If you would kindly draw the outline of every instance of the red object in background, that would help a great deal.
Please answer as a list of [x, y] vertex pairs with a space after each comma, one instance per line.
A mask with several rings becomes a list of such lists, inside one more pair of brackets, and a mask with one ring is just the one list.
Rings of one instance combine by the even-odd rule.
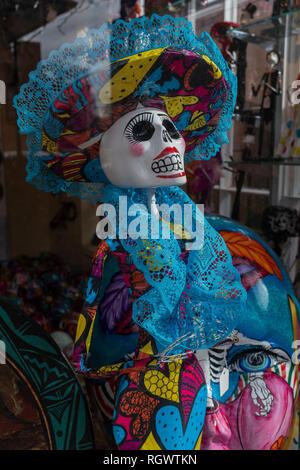
[[120, 16], [123, 20], [128, 21], [129, 21], [135, 18], [142, 16], [142, 9], [138, 1], [136, 0], [121, 0], [121, 3]]
[[142, 15], [142, 11], [141, 6], [140, 6], [138, 1], [136, 1], [134, 5], [130, 11], [130, 17], [131, 19], [139, 17]]
[[186, 172], [188, 179], [188, 192], [191, 197], [198, 203], [206, 204], [209, 192], [219, 181], [221, 176], [222, 168], [222, 159], [221, 154], [219, 151], [216, 155], [209, 160], [195, 160], [186, 166]]
[[227, 34], [227, 31], [232, 28], [235, 28], [241, 26], [237, 23], [224, 21], [223, 22], [219, 22], [214, 24], [211, 29], [210, 33], [213, 39], [220, 43], [222, 45], [221, 50], [222, 54], [226, 61], [229, 61], [230, 59], [227, 52], [229, 45], [230, 45], [233, 38]]

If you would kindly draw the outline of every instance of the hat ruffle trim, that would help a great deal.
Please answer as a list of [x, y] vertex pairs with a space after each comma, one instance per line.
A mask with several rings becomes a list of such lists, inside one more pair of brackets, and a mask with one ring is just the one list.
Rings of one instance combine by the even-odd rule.
[[191, 23], [183, 18], [174, 18], [168, 15], [164, 16], [153, 15], [150, 19], [144, 17], [135, 19], [129, 22], [119, 20], [113, 24], [104, 24], [99, 30], [91, 30], [82, 38], [78, 38], [71, 44], [63, 44], [59, 50], [51, 52], [48, 58], [39, 62], [37, 69], [29, 74], [29, 82], [22, 86], [19, 93], [14, 99], [14, 103], [18, 116], [18, 125], [21, 133], [27, 134], [28, 157], [27, 172], [27, 181], [35, 184], [38, 189], [54, 193], [61, 191], [67, 192], [71, 195], [92, 201], [102, 200], [104, 183], [68, 182], [57, 176], [41, 161], [40, 154], [42, 147], [42, 130], [45, 113], [61, 91], [101, 63], [105, 64], [135, 54], [151, 49], [166, 47], [176, 47], [190, 50], [209, 57], [218, 67], [222, 73], [228, 85], [229, 91], [216, 129], [202, 141], [201, 148], [196, 147], [184, 157], [186, 162], [196, 159], [207, 159], [216, 154], [222, 144], [229, 142], [226, 133], [230, 128], [236, 99], [237, 87], [236, 78], [230, 70], [219, 49], [209, 35], [204, 32], [198, 38], [194, 33]]

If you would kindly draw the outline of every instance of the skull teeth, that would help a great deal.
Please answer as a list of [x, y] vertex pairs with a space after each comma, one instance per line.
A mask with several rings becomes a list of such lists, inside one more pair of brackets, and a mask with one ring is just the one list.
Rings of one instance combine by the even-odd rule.
[[160, 159], [159, 161], [156, 161], [152, 163], [152, 170], [156, 173], [167, 172], [174, 171], [183, 170], [183, 168], [180, 155], [178, 154], [173, 154]]

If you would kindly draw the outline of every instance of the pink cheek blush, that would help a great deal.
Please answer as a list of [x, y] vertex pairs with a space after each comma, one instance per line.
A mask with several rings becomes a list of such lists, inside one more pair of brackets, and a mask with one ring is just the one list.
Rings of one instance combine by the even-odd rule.
[[145, 151], [145, 146], [141, 143], [130, 143], [129, 147], [130, 151], [134, 156], [138, 157], [142, 156]]

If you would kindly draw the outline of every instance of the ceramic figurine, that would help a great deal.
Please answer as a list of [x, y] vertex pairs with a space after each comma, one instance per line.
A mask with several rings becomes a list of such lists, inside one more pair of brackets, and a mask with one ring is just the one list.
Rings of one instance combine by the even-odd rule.
[[236, 97], [236, 80], [219, 50], [207, 32], [196, 37], [190, 23], [181, 18], [153, 16], [149, 19], [140, 18], [127, 22], [119, 21], [95, 30], [54, 52], [31, 73], [29, 83], [24, 85], [15, 100], [20, 130], [28, 136], [28, 180], [41, 189], [55, 193], [60, 191], [102, 203], [96, 213], [102, 217], [97, 228], [98, 235], [108, 225], [106, 239], [101, 240], [93, 260], [91, 276], [87, 283], [84, 306], [78, 322], [73, 365], [88, 379], [105, 385], [110, 382], [114, 395], [114, 410], [111, 423], [115, 444], [120, 449], [144, 449], [191, 450], [200, 448], [206, 411], [214, 406], [213, 391], [209, 376], [209, 349], [226, 339], [245, 315], [246, 293], [223, 238], [209, 224], [200, 210], [180, 187], [186, 183], [184, 163], [196, 159], [210, 159], [227, 140], [226, 131], [230, 128]]

